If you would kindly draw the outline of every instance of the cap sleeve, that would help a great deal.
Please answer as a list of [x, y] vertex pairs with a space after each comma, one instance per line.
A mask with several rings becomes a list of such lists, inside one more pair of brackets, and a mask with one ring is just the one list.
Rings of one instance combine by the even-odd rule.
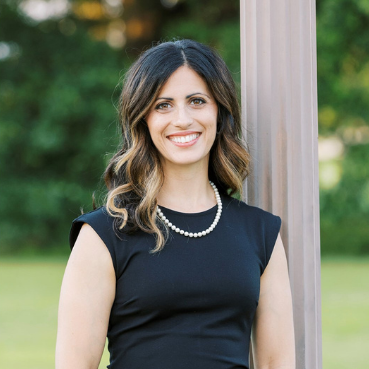
[[69, 235], [69, 242], [71, 250], [73, 249], [75, 243], [83, 224], [86, 223], [90, 225], [98, 235], [107, 247], [112, 259], [114, 268], [117, 274], [117, 266], [115, 249], [114, 245], [115, 245], [114, 218], [109, 215], [104, 207], [101, 207], [93, 211], [81, 215], [72, 221], [72, 223]]
[[264, 228], [264, 237], [265, 253], [265, 257], [262, 271], [263, 273], [268, 264], [272, 254], [281, 226], [281, 217], [277, 216], [270, 213], [266, 213]]

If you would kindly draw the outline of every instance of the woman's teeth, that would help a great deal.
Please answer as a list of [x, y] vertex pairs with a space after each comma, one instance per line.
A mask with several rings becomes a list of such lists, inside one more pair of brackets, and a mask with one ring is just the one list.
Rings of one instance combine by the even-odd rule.
[[170, 136], [169, 139], [177, 143], [186, 143], [195, 140], [201, 134], [197, 133], [195, 134], [193, 134], [185, 136]]

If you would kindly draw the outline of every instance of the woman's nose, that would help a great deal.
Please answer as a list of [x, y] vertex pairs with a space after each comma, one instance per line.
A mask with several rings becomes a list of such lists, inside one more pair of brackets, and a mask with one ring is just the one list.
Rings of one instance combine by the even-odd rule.
[[186, 106], [182, 107], [178, 107], [176, 116], [173, 123], [174, 123], [174, 125], [182, 129], [187, 129], [191, 126], [193, 122], [193, 118], [188, 110]]

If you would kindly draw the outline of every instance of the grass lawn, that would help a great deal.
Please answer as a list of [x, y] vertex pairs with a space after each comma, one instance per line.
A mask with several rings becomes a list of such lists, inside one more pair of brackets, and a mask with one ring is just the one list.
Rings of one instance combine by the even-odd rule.
[[[49, 369], [54, 367], [54, 356], [57, 322], [57, 310], [60, 288], [66, 260], [62, 259], [30, 260], [8, 259], [0, 262], [0, 368], [25, 369]], [[345, 369], [349, 368], [364, 369], [368, 368], [369, 356], [368, 344], [369, 340], [369, 258], [359, 259], [328, 259], [322, 261], [322, 313], [323, 335], [323, 369]], [[106, 350], [99, 368], [105, 368], [108, 363], [108, 356]]]
[[[55, 367], [54, 359], [57, 325], [57, 313], [59, 296], [62, 279], [66, 263], [66, 259], [36, 260], [22, 260], [11, 259], [0, 262], [0, 368], [25, 369], [49, 369]], [[105, 368], [108, 363], [108, 353], [105, 352], [99, 368]]]
[[323, 341], [323, 369], [345, 369], [349, 368], [364, 369], [369, 367], [369, 257], [357, 259], [342, 260], [323, 260], [322, 265], [322, 319]]

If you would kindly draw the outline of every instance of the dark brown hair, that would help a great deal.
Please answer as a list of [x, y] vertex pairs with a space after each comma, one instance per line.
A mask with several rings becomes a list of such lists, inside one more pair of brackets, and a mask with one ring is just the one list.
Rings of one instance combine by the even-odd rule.
[[120, 149], [113, 157], [105, 170], [104, 177], [108, 192], [106, 203], [107, 212], [115, 217], [119, 229], [128, 232], [143, 231], [156, 235], [156, 247], [151, 252], [161, 251], [165, 244], [167, 230], [158, 220], [156, 216], [157, 197], [164, 180], [164, 174], [158, 152], [152, 141], [144, 119], [164, 84], [178, 68], [185, 65], [197, 73], [206, 83], [218, 106], [217, 135], [210, 152], [209, 169], [209, 179], [214, 182], [220, 192], [232, 195], [238, 192], [242, 197], [242, 183], [248, 174], [249, 156], [242, 139], [240, 110], [234, 81], [225, 63], [218, 53], [206, 45], [187, 39], [162, 43], [145, 51], [126, 73], [122, 92], [120, 98], [119, 110], [123, 141]]

